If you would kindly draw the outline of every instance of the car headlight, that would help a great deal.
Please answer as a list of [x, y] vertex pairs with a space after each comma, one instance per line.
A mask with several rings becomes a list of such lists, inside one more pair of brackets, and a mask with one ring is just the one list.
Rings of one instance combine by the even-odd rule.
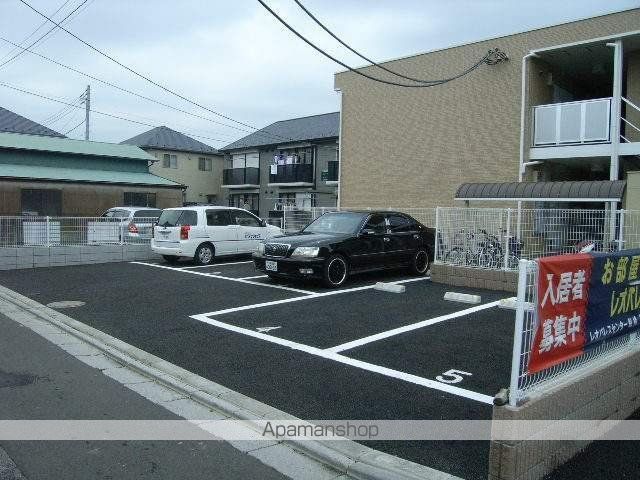
[[297, 256], [306, 257], [317, 257], [319, 253], [319, 247], [297, 247], [295, 249], [291, 255], [293, 257]]
[[260, 254], [264, 254], [265, 248], [265, 244], [263, 243], [258, 243], [256, 251]]

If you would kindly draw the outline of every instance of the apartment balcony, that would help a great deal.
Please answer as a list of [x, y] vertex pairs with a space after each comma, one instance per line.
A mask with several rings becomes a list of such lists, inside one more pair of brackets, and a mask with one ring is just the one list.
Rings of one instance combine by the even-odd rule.
[[640, 108], [628, 99], [621, 97], [628, 119], [623, 116], [612, 118], [612, 98], [603, 98], [580, 101], [533, 106], [532, 131], [532, 146], [529, 151], [529, 159], [534, 161], [566, 158], [607, 157], [611, 155], [613, 150], [611, 134], [613, 122], [620, 122], [620, 138], [619, 155], [638, 155], [640, 151], [640, 143], [636, 137], [640, 130], [630, 119]]
[[313, 164], [289, 164], [287, 165], [282, 165], [272, 166], [271, 172], [269, 178], [269, 186], [313, 186], [314, 174], [314, 168]]
[[236, 188], [259, 187], [260, 181], [259, 168], [251, 167], [245, 168], [232, 168], [223, 170], [223, 187], [230, 188]]
[[532, 161], [554, 158], [565, 158], [606, 156], [610, 154], [611, 146], [611, 98], [601, 98], [588, 100], [541, 105], [533, 107], [533, 125], [532, 146], [529, 157]]
[[329, 185], [336, 185], [339, 180], [339, 161], [328, 161], [328, 174], [326, 182]]

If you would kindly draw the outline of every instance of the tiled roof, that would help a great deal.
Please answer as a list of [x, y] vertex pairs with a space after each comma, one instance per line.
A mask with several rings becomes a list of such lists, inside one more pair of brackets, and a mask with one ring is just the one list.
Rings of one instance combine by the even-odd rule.
[[212, 147], [181, 133], [164, 126], [159, 126], [126, 140], [120, 143], [124, 144], [135, 145], [142, 148], [153, 148], [157, 149], [212, 154], [218, 153], [216, 149]]
[[339, 137], [339, 127], [340, 119], [339, 112], [330, 113], [310, 116], [279, 121], [268, 126], [230, 144], [220, 150], [225, 151], [270, 145], [282, 145], [287, 143]]
[[21, 133], [35, 135], [58, 137], [66, 138], [65, 136], [40, 124], [26, 118], [11, 111], [4, 108], [0, 107], [0, 132]]

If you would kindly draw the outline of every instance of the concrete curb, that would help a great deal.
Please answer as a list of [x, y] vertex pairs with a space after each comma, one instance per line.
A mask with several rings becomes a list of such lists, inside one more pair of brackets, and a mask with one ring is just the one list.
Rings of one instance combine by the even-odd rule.
[[[228, 417], [243, 420], [265, 419], [278, 420], [300, 420], [293, 416], [192, 373], [63, 314], [49, 308], [5, 287], [0, 286], [0, 306], [4, 303], [6, 308], [0, 308], [1, 312], [17, 321], [21, 317], [27, 324], [29, 319], [25, 317], [25, 311], [41, 320], [49, 323], [91, 345], [115, 361], [199, 403]], [[372, 449], [353, 441], [287, 441], [282, 443], [349, 477], [362, 480], [462, 480], [457, 477], [404, 459]]]

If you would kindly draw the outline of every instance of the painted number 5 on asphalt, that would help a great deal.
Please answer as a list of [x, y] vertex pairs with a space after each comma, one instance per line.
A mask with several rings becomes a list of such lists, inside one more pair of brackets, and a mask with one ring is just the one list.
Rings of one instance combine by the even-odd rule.
[[472, 373], [462, 371], [453, 369], [450, 369], [442, 374], [435, 377], [437, 381], [444, 383], [451, 384], [460, 383], [463, 379], [463, 375], [468, 376], [472, 376]]

